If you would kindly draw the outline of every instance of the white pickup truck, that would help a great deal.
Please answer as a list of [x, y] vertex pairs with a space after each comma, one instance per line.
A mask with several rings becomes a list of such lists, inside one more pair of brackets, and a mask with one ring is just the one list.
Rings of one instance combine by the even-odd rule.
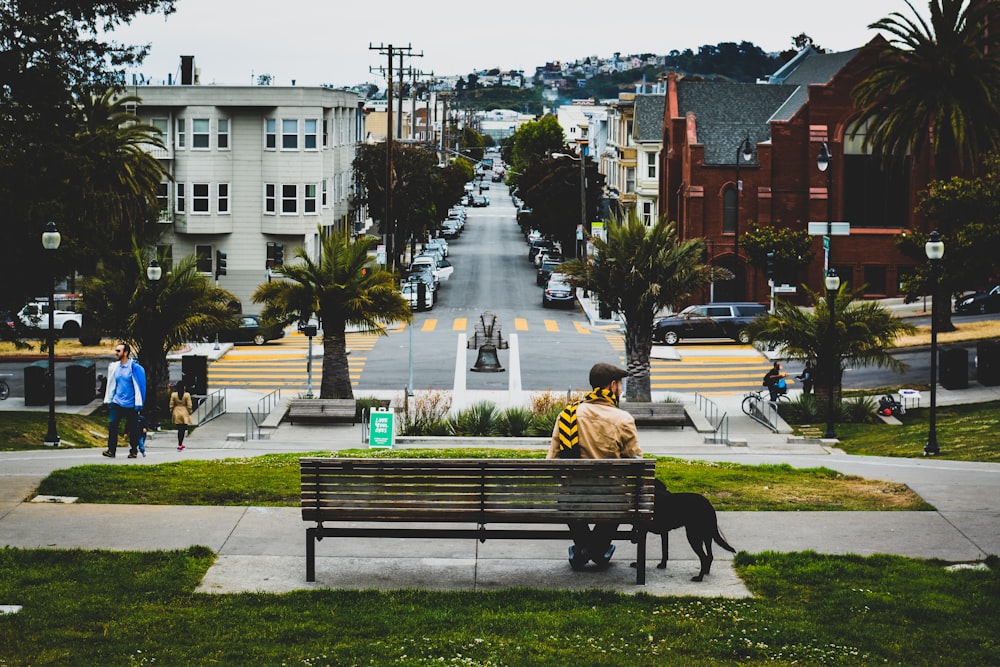
[[[37, 327], [43, 330], [47, 330], [49, 325], [49, 305], [47, 301], [35, 301], [29, 303], [22, 308], [18, 315], [24, 325]], [[82, 326], [82, 313], [56, 308], [54, 312], [54, 329], [67, 336], [78, 336]]]

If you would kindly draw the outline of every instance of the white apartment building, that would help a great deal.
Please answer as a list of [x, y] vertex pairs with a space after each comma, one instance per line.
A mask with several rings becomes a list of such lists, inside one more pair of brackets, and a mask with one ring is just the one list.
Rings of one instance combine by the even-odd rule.
[[304, 247], [313, 258], [318, 256], [320, 244], [318, 229], [351, 231], [353, 222], [350, 218], [349, 200], [353, 185], [352, 168], [356, 144], [364, 135], [364, 118], [356, 93], [319, 87], [192, 85], [137, 86], [128, 90], [142, 99], [134, 110], [142, 121], [161, 129], [166, 149], [151, 149], [164, 162], [173, 180], [163, 182], [159, 193], [161, 208], [160, 223], [166, 227], [161, 249], [169, 258], [197, 254], [201, 272], [216, 276], [218, 251], [225, 253], [226, 273], [217, 282], [240, 299], [244, 312], [255, 313], [261, 309], [249, 299], [256, 287], [270, 278], [277, 254], [291, 262], [295, 248]]

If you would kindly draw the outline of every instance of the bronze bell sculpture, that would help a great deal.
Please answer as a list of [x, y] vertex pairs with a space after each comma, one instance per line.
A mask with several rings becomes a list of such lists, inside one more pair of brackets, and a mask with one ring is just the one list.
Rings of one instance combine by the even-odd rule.
[[476, 325], [474, 334], [468, 344], [468, 348], [472, 349], [478, 346], [478, 356], [474, 366], [470, 370], [476, 372], [504, 372], [504, 368], [500, 364], [497, 352], [498, 349], [507, 349], [507, 343], [503, 338], [495, 316], [491, 313], [485, 311], [480, 317], [480, 323]]
[[497, 351], [497, 347], [492, 344], [488, 343], [479, 347], [477, 359], [474, 366], [470, 370], [476, 372], [504, 372], [504, 368], [500, 364]]

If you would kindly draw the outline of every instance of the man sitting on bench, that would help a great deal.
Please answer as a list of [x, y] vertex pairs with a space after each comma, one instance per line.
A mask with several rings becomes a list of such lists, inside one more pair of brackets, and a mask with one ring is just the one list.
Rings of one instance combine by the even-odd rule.
[[[556, 421], [547, 458], [576, 458], [599, 459], [642, 458], [634, 417], [617, 406], [623, 387], [622, 379], [629, 375], [626, 370], [607, 363], [598, 363], [591, 368], [589, 378], [592, 389], [581, 402], [571, 404], [561, 412]], [[574, 570], [580, 570], [591, 560], [601, 568], [607, 565], [616, 549], [611, 540], [618, 527], [616, 522], [596, 522], [592, 529], [586, 521], [573, 521], [568, 524], [574, 545], [569, 548], [569, 563]]]

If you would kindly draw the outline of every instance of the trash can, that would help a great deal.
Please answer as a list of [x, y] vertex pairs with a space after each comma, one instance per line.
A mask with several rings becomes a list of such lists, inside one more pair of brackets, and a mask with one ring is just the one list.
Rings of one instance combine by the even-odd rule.
[[94, 360], [80, 360], [69, 364], [66, 368], [66, 403], [72, 405], [81, 405], [88, 404], [96, 397], [96, 366]]
[[186, 387], [191, 394], [203, 396], [208, 393], [207, 388], [208, 372], [207, 374], [208, 358], [204, 355], [183, 355], [181, 359], [182, 363], [182, 377]]
[[968, 352], [964, 347], [946, 346], [939, 349], [938, 363], [939, 367], [939, 382], [942, 387], [948, 389], [964, 389], [968, 387]]
[[599, 318], [603, 320], [609, 320], [612, 316], [612, 312], [609, 304], [599, 300], [598, 307]]
[[980, 341], [977, 345], [977, 378], [980, 384], [987, 386], [993, 386], [1000, 385], [1000, 340], [993, 340], [991, 341]]
[[29, 365], [24, 368], [24, 382], [25, 404], [27, 406], [47, 405], [49, 401], [48, 368], [48, 362], [39, 360]]

